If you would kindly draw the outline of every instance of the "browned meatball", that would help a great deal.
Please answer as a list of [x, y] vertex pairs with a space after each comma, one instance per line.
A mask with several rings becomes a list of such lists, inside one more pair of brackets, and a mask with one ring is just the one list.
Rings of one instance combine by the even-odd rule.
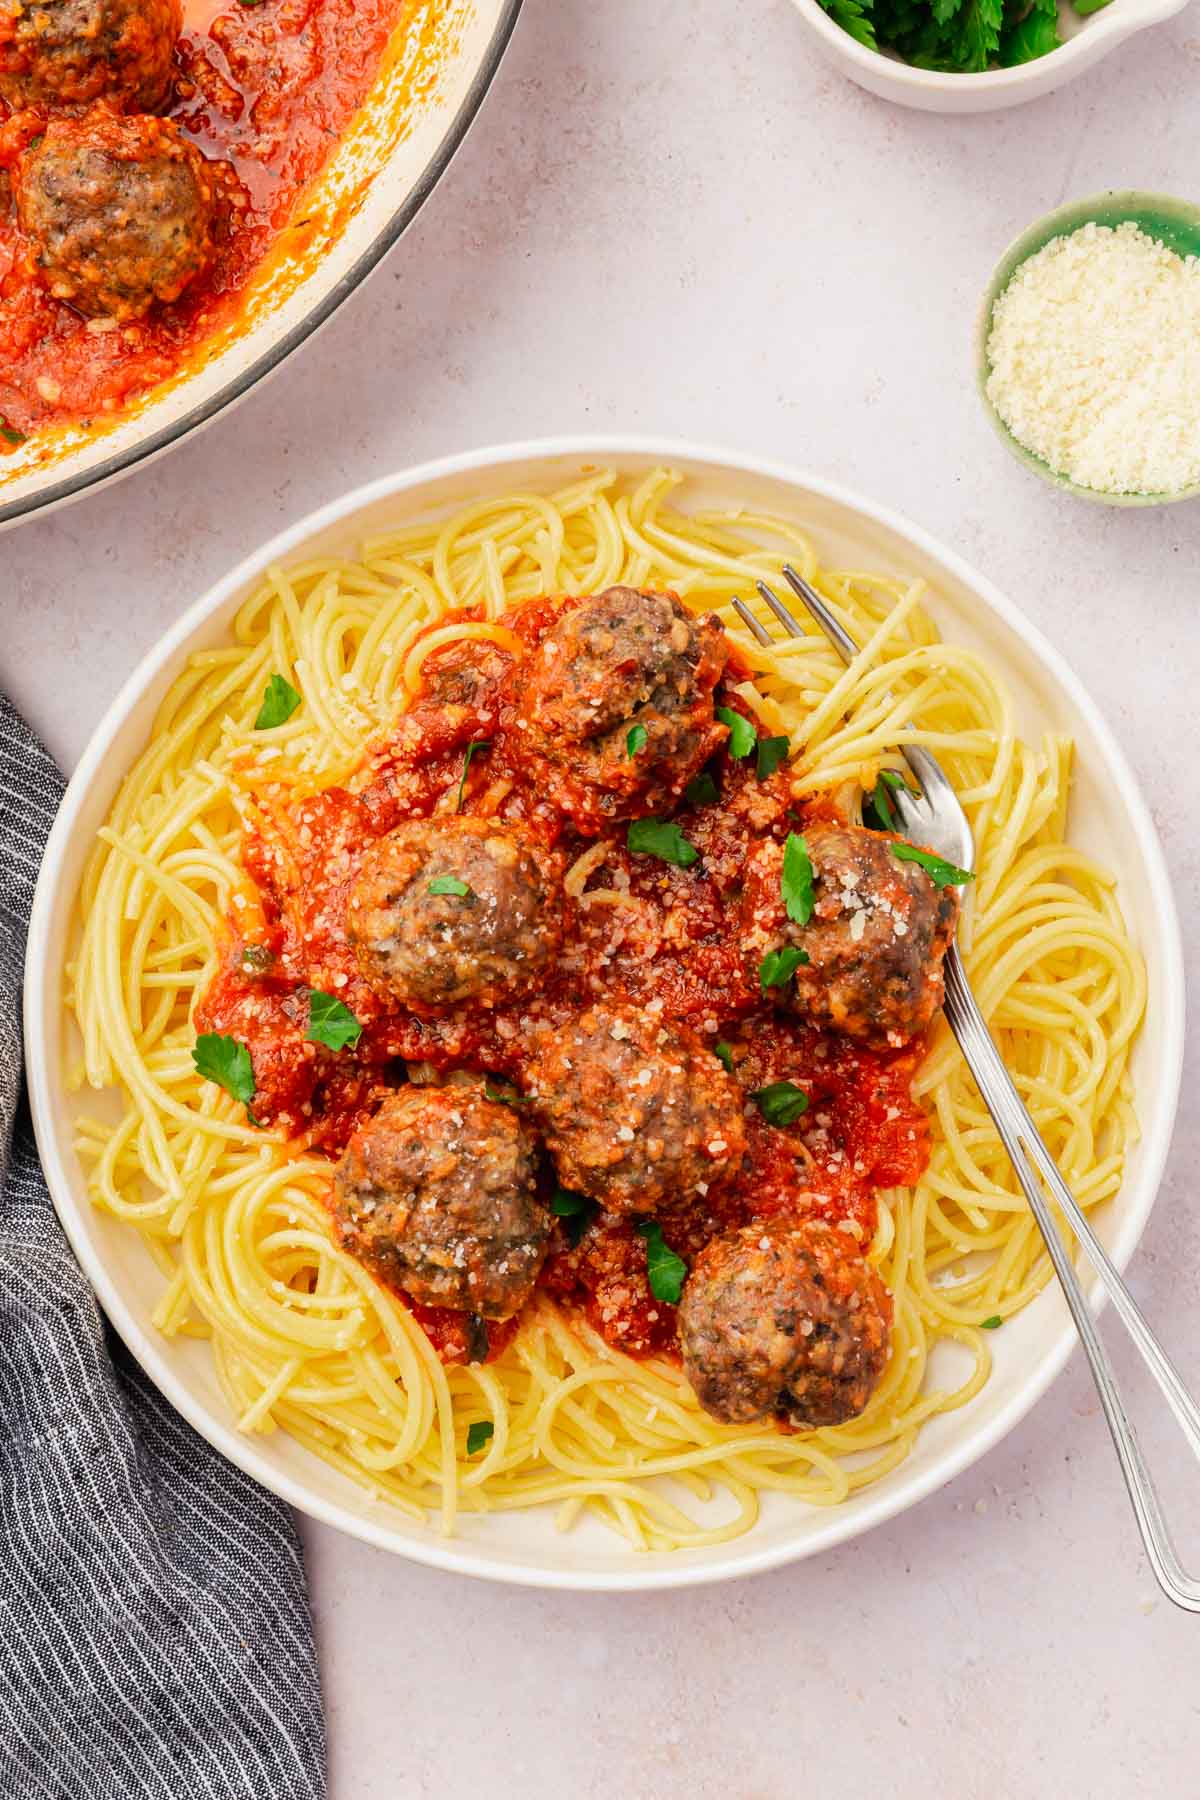
[[142, 317], [155, 302], [173, 301], [208, 262], [212, 246], [214, 184], [210, 165], [171, 121], [144, 116], [120, 117], [102, 106], [83, 118], [55, 120], [19, 161], [15, 191], [20, 221], [33, 246], [35, 263], [50, 292], [86, 314], [128, 321]]
[[562, 939], [562, 899], [555, 863], [512, 827], [472, 816], [409, 822], [376, 843], [365, 858], [347, 903], [346, 931], [366, 981], [418, 1011], [437, 1010], [469, 999], [491, 1006], [528, 991], [554, 960]]
[[[610, 819], [669, 806], [726, 734], [713, 718], [713, 690], [727, 661], [728, 643], [717, 618], [692, 616], [672, 595], [615, 587], [571, 606], [543, 637], [524, 676], [519, 719], [533, 745], [598, 794], [600, 813]], [[646, 740], [630, 754], [629, 733], [640, 726]]]
[[745, 942], [756, 968], [767, 953], [788, 944], [803, 949], [809, 958], [786, 983], [769, 990], [778, 1003], [795, 1009], [818, 1026], [859, 1038], [878, 1048], [900, 1047], [927, 1027], [943, 1000], [943, 958], [955, 932], [959, 907], [958, 891], [952, 887], [939, 890], [923, 868], [894, 856], [892, 838], [854, 826], [816, 825], [804, 834], [814, 876], [812, 917], [802, 927], [789, 921], [780, 892], [784, 849], [773, 841], [759, 846], [748, 869], [745, 893]]
[[847, 1246], [846, 1235], [818, 1220], [774, 1217], [712, 1240], [696, 1258], [686, 1280], [677, 1318], [684, 1370], [703, 1408], [718, 1420], [739, 1425], [779, 1413], [801, 1427], [834, 1426], [860, 1414], [869, 1400], [887, 1363], [892, 1310], [887, 1292], [871, 1267]]
[[0, 95], [15, 109], [32, 106], [85, 106], [100, 99], [131, 112], [153, 112], [163, 104], [170, 88], [173, 50], [182, 26], [181, 0], [0, 0]]
[[504, 1319], [519, 1310], [530, 1295], [545, 1255], [550, 1217], [535, 1195], [535, 1142], [514, 1108], [488, 1101], [475, 1086], [403, 1089], [353, 1136], [334, 1173], [334, 1210], [340, 1242], [384, 1282], [399, 1287], [420, 1302]]
[[659, 1024], [656, 1019], [629, 1006], [593, 1006], [559, 1030], [541, 1033], [524, 1082], [564, 1188], [590, 1195], [612, 1213], [651, 1213], [664, 1202], [701, 1192], [738, 1166], [744, 1147], [741, 1092], [712, 1055], [689, 1033]]

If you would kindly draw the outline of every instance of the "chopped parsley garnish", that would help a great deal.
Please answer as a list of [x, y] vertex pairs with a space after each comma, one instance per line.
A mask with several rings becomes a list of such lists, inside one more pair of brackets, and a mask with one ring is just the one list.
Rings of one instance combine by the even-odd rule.
[[813, 869], [805, 838], [801, 834], [789, 833], [784, 850], [781, 880], [781, 893], [789, 920], [800, 926], [806, 925], [811, 918], [814, 906], [814, 880]]
[[756, 776], [759, 781], [765, 780], [774, 773], [787, 756], [789, 749], [789, 740], [787, 736], [772, 736], [759, 739], [757, 745]]
[[519, 1106], [527, 1104], [527, 1100], [512, 1088], [502, 1088], [491, 1082], [485, 1081], [483, 1090], [486, 1098], [491, 1101], [510, 1106]]
[[[490, 1421], [475, 1421], [468, 1428], [466, 1444], [467, 1456], [473, 1456], [483, 1449], [491, 1440], [494, 1434], [494, 1423]], [[242, 0], [242, 4], [246, 4], [248, 0]], [[251, 0], [252, 4], [258, 0]]]
[[714, 1047], [714, 1054], [723, 1065], [728, 1072], [732, 1073], [733, 1063], [733, 1046], [726, 1041], [721, 1040]]
[[457, 795], [456, 808], [456, 813], [461, 813], [464, 799], [467, 779], [472, 760], [477, 752], [487, 752], [491, 747], [491, 740], [472, 740], [467, 746]]
[[783, 1127], [793, 1124], [807, 1111], [809, 1103], [807, 1094], [790, 1080], [782, 1080], [768, 1085], [754, 1092], [752, 1096], [765, 1120], [771, 1125]]
[[251, 1055], [247, 1046], [231, 1036], [212, 1033], [198, 1035], [192, 1054], [193, 1062], [198, 1074], [222, 1088], [245, 1107], [252, 1121], [256, 1123], [249, 1106], [256, 1093], [256, 1085]]
[[973, 873], [959, 868], [935, 854], [916, 848], [909, 843], [897, 842], [892, 845], [893, 854], [899, 861], [916, 863], [928, 873], [939, 891], [948, 886], [960, 886], [974, 880]]
[[240, 960], [242, 967], [260, 974], [273, 966], [275, 957], [266, 945], [251, 943], [243, 944]]
[[682, 868], [689, 867], [698, 860], [699, 852], [684, 836], [678, 824], [651, 817], [630, 822], [627, 832], [627, 847], [631, 853], [649, 855]]
[[447, 876], [436, 878], [428, 883], [427, 891], [432, 895], [438, 896], [447, 895], [462, 898], [466, 898], [472, 894], [472, 890], [469, 885], [454, 877]]
[[665, 1243], [658, 1221], [640, 1221], [635, 1228], [646, 1243], [647, 1274], [651, 1293], [655, 1299], [673, 1305], [678, 1305], [687, 1271], [687, 1263]]
[[306, 1038], [335, 1052], [356, 1046], [361, 1036], [363, 1026], [354, 1014], [337, 998], [318, 990], [309, 990], [309, 1020]]
[[690, 805], [697, 808], [718, 802], [720, 795], [716, 782], [710, 774], [703, 772], [688, 783], [684, 791], [686, 799]]
[[901, 826], [890, 795], [902, 790], [911, 792], [902, 776], [895, 771], [883, 769], [879, 771], [875, 787], [863, 803], [863, 824], [870, 828], [893, 832], [899, 832]]
[[263, 730], [275, 728], [285, 723], [302, 704], [301, 696], [284, 677], [276, 673], [271, 675], [267, 683], [262, 704], [254, 722], [254, 729]]
[[552, 1212], [563, 1221], [564, 1230], [572, 1247], [578, 1244], [595, 1210], [594, 1204], [585, 1196], [558, 1186], [550, 1202]]
[[27, 441], [27, 434], [22, 433], [10, 424], [7, 419], [0, 415], [0, 436], [9, 446], [16, 447]]
[[994, 1330], [1000, 1328], [1004, 1322], [1001, 1315], [993, 1315], [980, 1322], [980, 1328], [986, 1330]]
[[791, 946], [785, 946], [776, 951], [769, 952], [760, 963], [759, 973], [761, 987], [764, 992], [771, 988], [785, 985], [799, 967], [809, 963], [810, 959], [805, 950]]
[[753, 724], [741, 714], [729, 708], [716, 707], [714, 716], [729, 729], [728, 751], [735, 760], [741, 760], [750, 755], [756, 744], [756, 733]]
[[645, 748], [648, 741], [648, 733], [645, 727], [639, 724], [631, 727], [627, 734], [626, 741], [627, 756], [631, 759], [635, 758], [641, 750]]

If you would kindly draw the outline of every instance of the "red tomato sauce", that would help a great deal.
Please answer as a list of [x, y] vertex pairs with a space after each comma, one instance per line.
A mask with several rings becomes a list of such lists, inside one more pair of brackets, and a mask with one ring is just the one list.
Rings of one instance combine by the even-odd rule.
[[375, 80], [391, 33], [416, 4], [409, 0], [233, 0], [190, 19], [176, 47], [174, 96], [166, 110], [219, 169], [220, 214], [215, 257], [174, 303], [154, 307], [143, 321], [99, 331], [70, 306], [51, 297], [34, 274], [11, 200], [9, 171], [24, 146], [44, 128], [46, 113], [33, 109], [12, 113], [0, 102], [0, 453], [47, 424], [73, 422], [87, 426], [120, 412], [124, 404], [176, 373], [217, 329], [236, 318], [247, 282], [284, 231], [292, 232], [296, 251], [304, 249], [304, 219], [292, 219], [298, 197], [328, 161]]
[[[752, 757], [737, 763], [723, 750], [707, 766], [719, 790], [718, 801], [674, 814], [701, 860], [688, 870], [627, 852], [624, 825], [611, 827], [587, 888], [625, 888], [645, 903], [638, 908], [573, 906], [569, 920], [573, 973], [553, 973], [536, 997], [491, 1010], [464, 1004], [431, 1021], [388, 1002], [365, 983], [344, 935], [347, 895], [369, 844], [404, 820], [455, 810], [461, 786], [462, 812], [514, 820], [571, 863], [597, 839], [576, 834], [570, 814], [570, 778], [530, 753], [514, 723], [510, 654], [476, 639], [430, 654], [413, 704], [368, 752], [352, 781], [296, 803], [254, 782], [262, 822], [244, 838], [243, 862], [255, 893], [232, 917], [221, 970], [196, 1011], [196, 1029], [230, 1034], [249, 1045], [256, 1075], [255, 1118], [335, 1157], [411, 1061], [500, 1075], [521, 1086], [529, 1020], [560, 1022], [597, 999], [626, 1001], [693, 1030], [709, 1045], [725, 1044], [732, 1073], [746, 1092], [747, 1153], [737, 1178], [658, 1218], [668, 1245], [690, 1258], [715, 1234], [797, 1204], [841, 1226], [864, 1251], [875, 1232], [877, 1188], [914, 1184], [928, 1163], [931, 1127], [910, 1092], [924, 1043], [884, 1054], [816, 1028], [767, 1004], [743, 948], [738, 909], [742, 872], [754, 844], [831, 814], [828, 799], [796, 809], [784, 769], [759, 781]], [[557, 1224], [540, 1282], [563, 1302], [578, 1305], [609, 1342], [634, 1355], [672, 1349], [676, 1309], [654, 1298], [647, 1283], [646, 1245], [630, 1223], [597, 1214], [574, 1243], [568, 1222]], [[309, 988], [337, 996], [364, 1026], [356, 1049], [335, 1053], [305, 1040]], [[791, 1126], [769, 1125], [751, 1095], [784, 1079], [805, 1090], [809, 1110]], [[461, 1361], [471, 1348], [463, 1314], [413, 1307], [443, 1357]], [[564, 604], [539, 600], [506, 617], [505, 624], [534, 644]], [[716, 703], [744, 710], [732, 687], [748, 673], [731, 663]], [[492, 1326], [488, 1335], [493, 1357], [512, 1332]]]

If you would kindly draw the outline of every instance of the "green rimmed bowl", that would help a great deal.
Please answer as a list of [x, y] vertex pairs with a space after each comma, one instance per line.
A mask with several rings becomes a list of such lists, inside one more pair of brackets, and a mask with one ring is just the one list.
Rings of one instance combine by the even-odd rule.
[[1169, 504], [1200, 497], [1200, 483], [1168, 494], [1111, 494], [1076, 484], [1025, 447], [1014, 437], [987, 395], [987, 384], [991, 371], [987, 348], [994, 306], [1023, 262], [1057, 236], [1066, 236], [1090, 222], [1110, 227], [1129, 221], [1180, 256], [1200, 256], [1200, 205], [1163, 194], [1133, 190], [1113, 190], [1066, 204], [1036, 221], [1006, 249], [993, 274], [979, 312], [976, 333], [976, 377], [980, 396], [989, 419], [1012, 455], [1031, 471], [1056, 488], [1086, 500], [1114, 506], [1141, 507]]

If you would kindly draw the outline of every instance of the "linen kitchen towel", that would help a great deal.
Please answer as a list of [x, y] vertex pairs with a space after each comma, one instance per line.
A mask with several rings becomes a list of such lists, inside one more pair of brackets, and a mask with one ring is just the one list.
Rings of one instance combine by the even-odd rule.
[[21, 1070], [20, 1006], [23, 953], [37, 868], [63, 786], [57, 770], [5, 699], [0, 695], [0, 1794], [11, 1800], [318, 1800], [325, 1792], [325, 1743], [318, 1672], [300, 1546], [287, 1508], [218, 1455], [158, 1395], [108, 1328], [59, 1228], [36, 1156]]

